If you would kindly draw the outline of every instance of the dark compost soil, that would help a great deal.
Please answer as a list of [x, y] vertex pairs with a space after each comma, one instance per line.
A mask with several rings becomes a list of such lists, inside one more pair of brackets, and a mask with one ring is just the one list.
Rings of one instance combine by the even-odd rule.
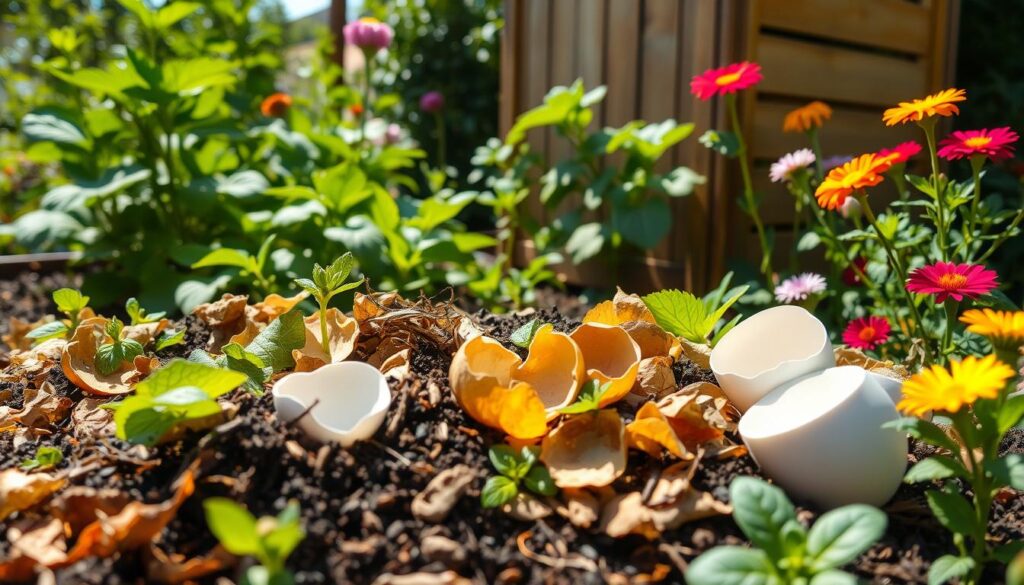
[[[256, 516], [278, 513], [291, 498], [300, 502], [307, 536], [288, 561], [299, 583], [373, 583], [382, 573], [441, 572], [450, 569], [480, 584], [638, 583], [660, 563], [672, 568], [664, 583], [684, 583], [681, 573], [687, 561], [712, 546], [746, 542], [729, 516], [690, 523], [652, 543], [641, 537], [617, 539], [578, 529], [557, 515], [530, 523], [515, 520], [499, 511], [480, 508], [479, 491], [491, 471], [486, 450], [501, 437], [468, 418], [452, 399], [448, 384], [449, 355], [426, 343], [413, 355], [413, 378], [392, 385], [394, 399], [387, 419], [374, 439], [349, 449], [308, 443], [298, 430], [277, 422], [270, 394], [258, 398], [238, 390], [231, 398], [241, 407], [236, 418], [204, 438], [198, 434], [153, 449], [149, 460], [156, 463], [141, 471], [137, 461], [127, 458], [75, 479], [74, 484], [120, 489], [138, 501], [157, 502], [168, 499], [171, 483], [193, 460], [201, 460], [195, 494], [187, 500], [156, 543], [162, 550], [191, 557], [208, 553], [216, 544], [205, 523], [201, 502], [210, 496], [229, 496], [245, 504]], [[925, 583], [930, 561], [954, 550], [951, 536], [934, 520], [919, 486], [904, 486], [885, 509], [890, 519], [885, 537], [848, 568], [869, 582], [884, 584]], [[458, 464], [467, 465], [478, 473], [470, 488], [443, 522], [434, 525], [415, 519], [410, 510], [412, 500], [438, 472]], [[85, 560], [57, 572], [59, 583], [146, 583], [144, 560], [139, 552]], [[53, 309], [38, 288], [65, 284], [32, 275], [0, 284], [0, 323], [12, 316], [36, 318]], [[729, 482], [739, 474], [759, 475], [753, 461], [747, 456], [719, 461], [703, 460], [694, 480], [697, 487], [727, 502]], [[567, 331], [578, 323], [564, 302], [561, 306], [532, 315], [500, 316], [479, 312], [473, 315], [480, 327], [502, 342], [520, 325], [536, 317]], [[992, 532], [999, 539], [1024, 538], [1024, 505], [1016, 494], [995, 505]], [[67, 419], [43, 443], [63, 448], [65, 468], [90, 451], [128, 449], [116, 439], [97, 446], [72, 440]], [[8, 434], [0, 434], [0, 471], [31, 457], [38, 445], [28, 444], [15, 449]], [[660, 465], [634, 453], [625, 485], [643, 485]], [[585, 564], [543, 562], [523, 556], [516, 538], [528, 531], [522, 542], [529, 550], [549, 558], [576, 554], [600, 570], [574, 568]], [[688, 363], [675, 367], [678, 384], [712, 379], [709, 373]], [[201, 344], [206, 335], [198, 321], [188, 319], [188, 343], [178, 351], [182, 356]], [[56, 367], [49, 380], [60, 393], [80, 400], [81, 394]], [[456, 544], [455, 550], [425, 552], [420, 545], [428, 536], [446, 536]], [[1024, 436], [1012, 435], [1004, 448], [1024, 452]], [[818, 514], [813, 508], [800, 506], [800, 519], [810, 523]], [[910, 461], [926, 456], [928, 447], [914, 443]], [[985, 583], [1002, 583], [1001, 568], [992, 569]], [[9, 554], [9, 542], [0, 538], [0, 560]], [[17, 515], [0, 524], [3, 535]], [[235, 580], [235, 570], [221, 574]], [[17, 390], [11, 404], [21, 400]]]

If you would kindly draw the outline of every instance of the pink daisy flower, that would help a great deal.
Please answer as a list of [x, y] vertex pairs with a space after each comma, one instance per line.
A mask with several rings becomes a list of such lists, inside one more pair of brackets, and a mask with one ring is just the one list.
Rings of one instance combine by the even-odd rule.
[[825, 278], [819, 274], [807, 272], [799, 275], [793, 276], [781, 282], [774, 290], [775, 297], [778, 302], [788, 304], [799, 301], [805, 300], [811, 296], [825, 291], [827, 287]]
[[899, 144], [892, 148], [884, 148], [878, 151], [878, 156], [883, 157], [892, 157], [892, 164], [898, 164], [907, 162], [911, 157], [915, 156], [921, 152], [922, 148], [920, 144], [914, 141], [908, 141]]
[[392, 29], [389, 25], [371, 17], [364, 17], [346, 24], [343, 29], [343, 33], [346, 43], [357, 47], [370, 54], [389, 47], [392, 42], [394, 34]]
[[794, 174], [799, 171], [806, 168], [814, 163], [816, 159], [815, 155], [810, 149], [804, 148], [782, 156], [779, 160], [771, 165], [769, 174], [772, 182], [779, 182], [791, 180]]
[[891, 327], [886, 319], [874, 316], [855, 319], [849, 323], [843, 334], [843, 343], [855, 348], [872, 350], [888, 341]]
[[997, 273], [982, 266], [969, 264], [957, 264], [946, 262], [937, 263], [916, 269], [910, 274], [906, 286], [907, 290], [914, 293], [935, 295], [936, 303], [941, 305], [948, 296], [959, 302], [965, 297], [974, 299], [995, 289], [997, 285]]
[[745, 61], [738, 63], [734, 63], [721, 68], [708, 70], [701, 74], [694, 77], [691, 81], [691, 93], [702, 100], [707, 100], [717, 95], [727, 95], [748, 88], [760, 82], [763, 78], [760, 65]]
[[999, 128], [962, 131], [954, 131], [939, 143], [938, 156], [948, 160], [953, 160], [980, 155], [996, 160], [1012, 158], [1014, 150], [1013, 144], [1018, 140], [1018, 134], [1007, 127], [997, 127]]

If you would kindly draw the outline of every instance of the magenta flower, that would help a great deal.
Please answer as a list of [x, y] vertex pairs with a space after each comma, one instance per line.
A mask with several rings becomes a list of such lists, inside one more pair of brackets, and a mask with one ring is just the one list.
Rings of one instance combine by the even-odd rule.
[[938, 156], [948, 160], [953, 160], [980, 155], [995, 160], [1012, 158], [1014, 151], [1014, 144], [1018, 139], [1018, 135], [1008, 127], [997, 127], [999, 128], [962, 131], [954, 131], [939, 143]]
[[365, 17], [345, 25], [343, 32], [346, 43], [353, 45], [370, 54], [389, 47], [393, 39], [394, 33], [390, 26], [374, 18]]
[[445, 102], [444, 96], [439, 91], [429, 91], [421, 96], [419, 103], [420, 109], [427, 113], [436, 113], [443, 109]]
[[781, 282], [774, 290], [775, 297], [778, 302], [788, 304], [799, 301], [805, 300], [811, 296], [825, 291], [827, 287], [825, 278], [819, 274], [807, 272], [799, 275], [793, 276]]
[[884, 148], [878, 151], [877, 155], [880, 157], [891, 157], [893, 165], [907, 162], [911, 157], [915, 156], [921, 152], [922, 148], [920, 144], [914, 141], [908, 141], [899, 144], [892, 148]]
[[843, 334], [843, 343], [855, 348], [873, 350], [878, 346], [888, 341], [891, 326], [886, 319], [875, 316], [871, 316], [856, 319], [850, 322]]
[[806, 168], [815, 162], [816, 159], [814, 154], [810, 149], [804, 148], [782, 156], [779, 160], [771, 165], [769, 174], [771, 182], [781, 182], [791, 180], [796, 172]]
[[906, 284], [907, 290], [914, 293], [935, 295], [937, 305], [944, 302], [948, 296], [959, 302], [965, 297], [974, 299], [995, 289], [997, 285], [997, 273], [982, 266], [969, 264], [957, 264], [946, 262], [939, 262], [914, 270], [910, 275]]
[[734, 63], [721, 68], [708, 70], [703, 73], [692, 78], [690, 86], [692, 94], [702, 100], [707, 100], [717, 95], [727, 95], [748, 88], [760, 82], [763, 78], [760, 64], [744, 61], [739, 63]]

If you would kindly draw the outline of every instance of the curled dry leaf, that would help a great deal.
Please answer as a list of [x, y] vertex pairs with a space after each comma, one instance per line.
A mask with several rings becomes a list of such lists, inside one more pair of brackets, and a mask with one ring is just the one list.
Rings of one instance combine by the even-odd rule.
[[0, 382], [19, 383], [38, 388], [47, 378], [51, 369], [59, 363], [67, 341], [63, 339], [50, 339], [31, 349], [16, 351], [10, 354], [8, 366], [0, 372]]
[[684, 339], [679, 339], [682, 346], [682, 353], [691, 361], [703, 369], [710, 370], [710, 365], [711, 347], [705, 344], [694, 343]]
[[366, 322], [373, 318], [381, 315], [385, 313], [387, 309], [396, 308], [400, 305], [401, 297], [395, 292], [379, 293], [373, 296], [360, 293], [354, 294], [353, 309], [353, 315], [357, 322], [362, 323]]
[[635, 382], [638, 372], [641, 353], [638, 345], [622, 327], [605, 325], [598, 323], [584, 323], [571, 333], [571, 338], [579, 347], [583, 355], [588, 380], [597, 380], [600, 385], [610, 384], [609, 388], [602, 396], [599, 404], [602, 408], [623, 398], [629, 393]]
[[57, 564], [65, 560], [67, 548], [63, 524], [58, 518], [33, 520], [25, 519], [12, 525], [6, 534], [10, 549], [5, 560], [0, 561], [0, 582], [27, 582], [32, 580], [37, 566], [48, 566]]
[[416, 495], [411, 506], [413, 515], [420, 520], [436, 523], [442, 522], [465, 492], [476, 476], [473, 470], [468, 466], [460, 464], [442, 471], [431, 480], [424, 490]]
[[607, 409], [583, 414], [567, 418], [543, 440], [540, 458], [547, 466], [556, 485], [561, 488], [580, 488], [592, 486], [597, 487], [609, 485], [625, 471], [627, 457], [625, 429], [616, 410]]
[[91, 438], [99, 439], [105, 437], [113, 437], [116, 433], [116, 425], [114, 421], [114, 414], [112, 410], [100, 407], [109, 402], [109, 398], [101, 398], [85, 397], [74, 406], [71, 414], [74, 436], [80, 440]]
[[355, 348], [359, 332], [357, 322], [352, 318], [347, 316], [338, 309], [333, 307], [328, 309], [326, 315], [328, 342], [330, 357], [325, 354], [322, 347], [322, 333], [319, 315], [315, 314], [304, 318], [305, 330], [305, 344], [303, 348], [291, 351], [296, 364], [295, 371], [302, 372], [312, 371], [329, 363], [335, 363], [343, 361], [349, 357]]
[[657, 403], [657, 408], [666, 418], [677, 436], [689, 450], [694, 451], [701, 447], [710, 446], [722, 447], [726, 441], [725, 432], [735, 430], [735, 424], [732, 420], [735, 411], [718, 386], [707, 382], [697, 382], [661, 399]]
[[503, 505], [501, 510], [505, 513], [520, 521], [529, 522], [535, 521], [550, 516], [553, 512], [552, 507], [545, 501], [528, 493], [520, 491], [512, 501]]
[[0, 337], [0, 343], [6, 345], [9, 350], [27, 350], [31, 348], [33, 341], [25, 336], [36, 327], [45, 323], [45, 320], [33, 324], [15, 317], [9, 318], [8, 333]]
[[575, 526], [586, 529], [599, 519], [600, 511], [600, 502], [597, 497], [588, 490], [577, 488], [568, 488], [561, 491], [563, 502], [556, 507], [556, 511], [571, 522]]
[[655, 403], [647, 402], [636, 412], [636, 419], [626, 427], [626, 433], [628, 446], [645, 452], [654, 457], [659, 457], [663, 449], [682, 459], [693, 459], [694, 455], [688, 451], [686, 447], [676, 434], [668, 419], [664, 416]]
[[309, 292], [303, 291], [291, 297], [284, 297], [275, 293], [268, 295], [261, 301], [247, 308], [247, 312], [251, 320], [259, 323], [268, 324], [284, 314], [288, 312], [309, 296]]
[[16, 468], [12, 468], [0, 472], [0, 521], [17, 512], [27, 509], [42, 501], [64, 486], [67, 480], [63, 474], [38, 473], [27, 473]]
[[575, 401], [586, 374], [582, 352], [575, 342], [566, 334], [554, 331], [553, 325], [545, 324], [537, 330], [531, 343], [527, 360], [513, 370], [512, 377], [516, 382], [525, 382], [535, 389], [538, 397], [547, 411], [548, 421], [559, 415], [558, 411]]
[[[48, 427], [61, 421], [65, 418], [73, 405], [73, 401], [66, 397], [57, 395], [52, 385], [47, 381], [39, 388], [25, 388], [24, 393], [24, 400], [22, 408], [11, 410], [8, 415], [9, 419], [26, 427], [39, 428]], [[0, 414], [0, 429], [5, 425]]]
[[472, 581], [463, 577], [454, 571], [450, 570], [439, 573], [420, 572], [397, 575], [389, 573], [385, 573], [378, 576], [372, 583], [372, 585], [472, 585]]
[[221, 545], [217, 545], [209, 554], [192, 558], [188, 558], [176, 553], [168, 554], [152, 543], [149, 548], [145, 565], [147, 577], [152, 582], [174, 585], [192, 582], [235, 565], [238, 558], [226, 551]]
[[101, 374], [95, 362], [98, 345], [111, 342], [105, 331], [106, 318], [97, 317], [81, 322], [72, 337], [63, 350], [61, 362], [63, 371], [70, 381], [83, 390], [96, 395], [118, 395], [131, 391], [133, 382], [139, 380], [139, 371], [122, 364], [120, 369], [110, 374]]
[[246, 323], [246, 311], [248, 296], [242, 295], [224, 294], [221, 298], [211, 303], [205, 303], [197, 306], [192, 313], [211, 329], [211, 334], [205, 348], [211, 352], [219, 352], [224, 345], [229, 342], [230, 338], [244, 330]]
[[123, 334], [124, 338], [135, 340], [145, 347], [155, 340], [160, 333], [167, 329], [170, 324], [170, 319], [163, 318], [157, 321], [135, 325], [129, 325], [124, 327]]
[[659, 399], [677, 390], [675, 376], [672, 367], [673, 362], [671, 358], [663, 356], [644, 358], [639, 365], [637, 378], [631, 392], [632, 396], [639, 399]]
[[859, 366], [868, 371], [899, 380], [907, 380], [910, 376], [910, 372], [905, 366], [886, 360], [879, 360], [869, 357], [860, 350], [856, 348], [848, 347], [839, 347], [834, 350], [837, 366], [851, 365], [855, 366]]
[[638, 344], [643, 358], [658, 356], [670, 357], [674, 360], [678, 358], [683, 348], [676, 338], [657, 325], [655, 318], [639, 295], [625, 293], [619, 288], [612, 300], [599, 303], [584, 316], [583, 323], [595, 323], [615, 326], [620, 324]]

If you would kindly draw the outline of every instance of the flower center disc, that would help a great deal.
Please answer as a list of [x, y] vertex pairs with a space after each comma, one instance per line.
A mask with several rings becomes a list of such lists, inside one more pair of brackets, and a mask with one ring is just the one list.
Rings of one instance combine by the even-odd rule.
[[938, 280], [938, 284], [945, 289], [950, 290], [958, 289], [964, 286], [968, 280], [966, 276], [958, 273], [948, 273], [940, 276]]
[[739, 80], [742, 74], [742, 70], [733, 73], [725, 74], [718, 77], [715, 81], [717, 85], [721, 86], [725, 86], [734, 83]]
[[859, 332], [858, 336], [860, 340], [867, 342], [873, 340], [876, 334], [875, 328], [871, 326], [866, 326]]
[[991, 141], [991, 137], [985, 136], [976, 136], [964, 140], [964, 145], [970, 148], [976, 149], [984, 147], [988, 145]]

